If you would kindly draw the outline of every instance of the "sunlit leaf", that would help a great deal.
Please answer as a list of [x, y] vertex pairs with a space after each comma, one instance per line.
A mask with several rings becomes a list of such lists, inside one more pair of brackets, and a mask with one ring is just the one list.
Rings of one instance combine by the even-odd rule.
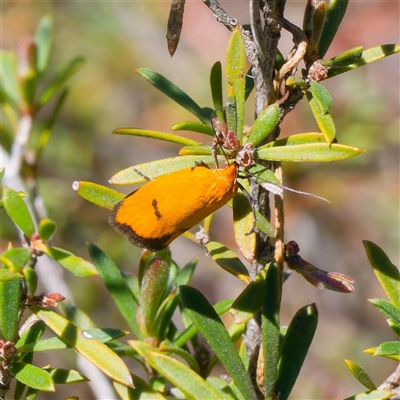
[[278, 122], [279, 118], [279, 108], [277, 104], [273, 104], [268, 107], [258, 116], [246, 141], [256, 146], [266, 138], [271, 132], [274, 128]]
[[257, 155], [259, 159], [273, 161], [300, 162], [329, 162], [342, 160], [353, 157], [365, 151], [359, 148], [335, 143], [329, 145], [325, 143], [312, 143], [300, 145], [283, 145], [283, 141], [277, 141], [272, 144], [263, 146], [257, 150]]
[[202, 293], [195, 289], [188, 286], [180, 286], [180, 295], [183, 306], [216, 355], [231, 376], [237, 386], [246, 399], [258, 399], [250, 378], [241, 360], [229, 335], [222, 322], [213, 308]]
[[246, 61], [246, 59], [244, 44], [244, 40], [239, 26], [236, 26], [232, 33], [228, 46], [226, 61], [226, 79], [228, 94], [228, 98], [231, 89], [233, 89], [236, 107], [236, 114], [237, 118], [236, 123], [236, 130], [230, 128], [228, 120], [228, 127], [235, 132], [239, 140], [241, 140], [243, 135], [244, 112], [245, 94]]
[[169, 356], [159, 353], [161, 352], [147, 343], [136, 341], [129, 341], [129, 344], [145, 359], [148, 364], [180, 390], [187, 398], [196, 399], [219, 399], [218, 392], [214, 389], [189, 367], [175, 359]]
[[[29, 249], [24, 247], [25, 248], [14, 248], [7, 250], [1, 254], [0, 258], [2, 262], [6, 265], [11, 272], [20, 272], [24, 266], [28, 263], [31, 258], [32, 254]], [[1, 276], [1, 271], [0, 274]]]
[[12, 280], [4, 282], [0, 281], [0, 330], [2, 339], [6, 341], [15, 342], [17, 338], [19, 323], [19, 318], [21, 298], [23, 289], [22, 286], [22, 278], [17, 280]]
[[40, 221], [38, 229], [38, 233], [41, 240], [46, 241], [48, 241], [53, 235], [56, 229], [56, 223], [48, 218], [45, 218]]
[[349, 1], [350, 0], [330, 0], [326, 14], [326, 18], [322, 33], [320, 39], [319, 43], [319, 47], [318, 58], [322, 59], [328, 50], [335, 36], [345, 14]]
[[368, 241], [363, 241], [367, 256], [375, 274], [381, 286], [389, 300], [397, 309], [400, 309], [400, 274], [398, 269], [390, 260], [381, 248], [372, 242]]
[[215, 132], [214, 132], [213, 128], [208, 125], [201, 122], [193, 121], [185, 121], [174, 124], [171, 128], [171, 129], [175, 131], [179, 131], [183, 130], [202, 133], [206, 134], [210, 136], [214, 136]]
[[50, 392], [54, 392], [55, 388], [53, 380], [50, 374], [46, 371], [33, 365], [21, 362], [13, 363], [8, 366], [9, 372], [19, 381], [30, 387], [43, 391]]
[[50, 310], [31, 307], [31, 311], [35, 314], [64, 341], [103, 372], [110, 378], [128, 386], [133, 387], [133, 383], [128, 369], [121, 359], [107, 346], [92, 337], [85, 331], [83, 331], [58, 314]]
[[236, 277], [247, 283], [249, 282], [249, 277], [247, 269], [237, 256], [230, 250], [226, 247], [219, 243], [211, 241], [205, 245], [206, 248], [210, 255], [219, 266]]
[[30, 239], [35, 232], [35, 226], [27, 205], [25, 202], [16, 191], [7, 187], [3, 187], [3, 205], [7, 213], [12, 220], [23, 233]]
[[366, 372], [361, 366], [354, 362], [350, 360], [345, 360], [345, 362], [347, 366], [352, 374], [357, 380], [359, 382], [365, 387], [370, 390], [375, 390], [376, 386]]
[[189, 146], [195, 145], [199, 145], [200, 143], [191, 139], [185, 138], [181, 136], [176, 135], [157, 131], [141, 129], [126, 127], [128, 128], [120, 128], [116, 129], [111, 133], [115, 134], [136, 136], [156, 139]]

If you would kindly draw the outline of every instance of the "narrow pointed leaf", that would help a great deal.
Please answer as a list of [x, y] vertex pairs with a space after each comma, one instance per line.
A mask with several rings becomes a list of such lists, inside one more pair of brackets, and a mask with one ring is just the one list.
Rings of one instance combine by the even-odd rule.
[[245, 93], [246, 63], [246, 59], [243, 36], [238, 25], [232, 33], [228, 46], [226, 61], [226, 75], [228, 94], [229, 94], [232, 87], [235, 99], [237, 121], [236, 126], [236, 130], [231, 129], [236, 133], [236, 135], [241, 142], [243, 135], [244, 115]]
[[68, 63], [63, 69], [56, 77], [54, 81], [50, 84], [38, 98], [37, 107], [40, 108], [46, 104], [58, 90], [60, 90], [69, 79], [84, 66], [85, 60], [83, 57], [77, 57]]
[[267, 137], [271, 132], [274, 128], [278, 122], [279, 118], [279, 108], [277, 104], [272, 104], [263, 111], [257, 118], [253, 126], [249, 136], [247, 140], [248, 143], [252, 143], [254, 147], [255, 147]]
[[228, 248], [217, 242], [212, 241], [205, 245], [210, 255], [219, 266], [239, 279], [247, 283], [250, 281], [247, 269], [237, 256], [230, 250]]
[[111, 133], [115, 134], [136, 136], [156, 139], [189, 146], [195, 145], [199, 145], [200, 143], [196, 141], [176, 135], [157, 131], [141, 129], [127, 127], [125, 128], [120, 128], [116, 129]]
[[[180, 149], [179, 154], [181, 156], [202, 156], [200, 155], [209, 156], [212, 152], [212, 146], [202, 145], [198, 146], [186, 146]], [[219, 152], [219, 150], [217, 150], [217, 155]], [[215, 166], [215, 161], [214, 164]]]
[[326, 19], [320, 39], [319, 43], [319, 47], [318, 58], [322, 59], [328, 50], [334, 38], [339, 27], [346, 12], [349, 0], [331, 0], [329, 3], [326, 15]]
[[89, 318], [89, 316], [80, 309], [69, 299], [65, 299], [64, 301], [58, 304], [58, 308], [62, 313], [65, 318], [69, 320], [69, 321], [83, 330], [90, 331], [97, 328], [93, 321]]
[[139, 338], [141, 337], [136, 318], [137, 312], [137, 305], [130, 290], [120, 272], [112, 260], [98, 247], [92, 243], [87, 244], [89, 254], [98, 271], [99, 275], [121, 313], [125, 319], [135, 335]]
[[214, 136], [215, 133], [213, 129], [210, 125], [205, 124], [201, 122], [193, 121], [185, 121], [172, 125], [171, 129], [175, 131], [179, 131], [183, 130], [195, 132], [202, 133], [206, 134], [210, 136]]
[[247, 323], [250, 319], [254, 317], [256, 313], [260, 310], [263, 304], [265, 292], [265, 281], [268, 270], [268, 266], [258, 273], [255, 277], [246, 287], [242, 292], [235, 300], [230, 311], [233, 317], [235, 324]]
[[40, 21], [37, 29], [34, 36], [34, 40], [37, 47], [37, 65], [36, 67], [39, 74], [43, 73], [47, 65], [51, 47], [52, 32], [53, 24], [53, 20], [49, 15], [45, 15]]
[[367, 256], [375, 274], [381, 286], [389, 300], [396, 308], [400, 309], [400, 274], [398, 269], [390, 260], [381, 248], [372, 242], [368, 241], [363, 241]]
[[359, 60], [362, 56], [364, 50], [363, 46], [357, 46], [337, 55], [330, 59], [320, 61], [322, 65], [333, 68], [347, 66], [354, 63]]
[[[326, 142], [330, 145], [334, 138], [336, 133], [336, 129], [333, 120], [331, 116], [328, 112], [324, 112], [324, 110], [320, 107], [320, 103], [324, 103], [322, 99], [316, 100], [310, 92], [307, 92], [307, 98], [309, 102], [310, 107], [318, 125], [325, 138]], [[322, 104], [326, 107], [328, 102], [326, 104]]]
[[195, 372], [184, 364], [173, 358], [163, 354], [155, 348], [143, 342], [133, 341], [127, 342], [145, 359], [147, 363], [180, 390], [187, 398], [194, 399], [219, 399], [218, 392], [207, 383]]
[[240, 252], [245, 259], [250, 263], [254, 261], [256, 246], [256, 234], [253, 232], [255, 224], [254, 212], [246, 196], [241, 193], [237, 193], [232, 200], [235, 241], [238, 246]]
[[289, 396], [291, 392], [302, 367], [310, 345], [314, 336], [318, 321], [318, 313], [315, 304], [311, 304], [303, 307], [296, 313], [291, 322], [286, 333], [282, 346], [281, 355], [275, 387], [275, 395], [281, 400], [286, 400]]
[[108, 347], [104, 344], [93, 338], [88, 334], [58, 314], [50, 310], [42, 309], [32, 306], [31, 311], [35, 314], [64, 341], [103, 372], [110, 378], [128, 386], [133, 387], [133, 383], [128, 369], [122, 360]]
[[333, 102], [332, 98], [330, 94], [325, 87], [321, 85], [321, 84], [314, 80], [311, 80], [310, 90], [312, 94], [313, 99], [315, 99], [319, 107], [324, 114], [328, 113], [331, 108], [332, 108]]
[[145, 400], [149, 399], [154, 400], [166, 400], [166, 398], [159, 392], [151, 387], [147, 382], [135, 375], [132, 375], [133, 380], [135, 387], [134, 389], [128, 387], [117, 382], [113, 382], [114, 388], [121, 399], [126, 400]]
[[262, 331], [262, 341], [264, 368], [264, 389], [266, 398], [273, 398], [280, 354], [279, 350], [280, 344], [280, 319], [279, 315], [280, 309], [280, 279], [278, 267], [276, 263], [272, 263], [267, 269], [264, 288], [265, 292], [263, 296], [262, 315], [261, 327]]
[[54, 392], [55, 388], [53, 380], [50, 374], [46, 371], [42, 369], [27, 363], [17, 362], [19, 363], [13, 363], [8, 366], [8, 369], [13, 376], [20, 382], [30, 387], [43, 391], [50, 392]]
[[221, 113], [224, 106], [223, 101], [223, 96], [222, 89], [223, 91], [222, 78], [222, 71], [221, 62], [217, 61], [213, 66], [211, 70], [210, 77], [210, 83], [214, 108], [218, 114], [220, 109]]
[[130, 167], [120, 171], [110, 178], [109, 183], [115, 185], [127, 185], [145, 182], [147, 182], [146, 177], [149, 179], [154, 179], [160, 176], [185, 168], [195, 167], [198, 162], [202, 162], [211, 167], [215, 166], [215, 162], [209, 151], [208, 155], [198, 156], [193, 155], [191, 156], [186, 156], [163, 159]]
[[31, 216], [28, 208], [25, 202], [16, 191], [7, 187], [3, 187], [3, 205], [7, 213], [17, 227], [30, 239], [35, 232], [35, 228], [33, 220]]
[[2, 340], [16, 342], [19, 325], [19, 317], [22, 292], [22, 279], [0, 282], [0, 329]]
[[387, 318], [390, 319], [394, 326], [397, 326], [398, 329], [400, 329], [400, 310], [391, 303], [385, 300], [381, 299], [369, 299], [369, 302], [379, 311]]
[[66, 250], [59, 248], [46, 245], [42, 243], [36, 243], [35, 245], [36, 249], [40, 250], [49, 257], [56, 261], [62, 266], [67, 269], [76, 276], [81, 277], [85, 277], [97, 275], [97, 271], [95, 267], [90, 263]]
[[386, 342], [381, 344], [377, 347], [376, 347], [374, 352], [373, 355], [375, 356], [379, 356], [396, 360], [396, 361], [400, 361], [400, 342], [398, 341], [393, 341], [389, 342]]
[[329, 145], [325, 143], [313, 143], [301, 145], [285, 146], [279, 145], [277, 140], [275, 147], [271, 146], [263, 146], [256, 152], [259, 159], [272, 161], [301, 162], [325, 162], [338, 161], [353, 157], [365, 151], [359, 148], [335, 143]]
[[188, 286], [180, 286], [180, 293], [182, 304], [195, 324], [228, 372], [243, 395], [248, 399], [258, 399], [247, 371], [244, 366], [226, 329], [215, 311], [201, 292]]
[[370, 390], [377, 390], [376, 386], [371, 379], [364, 369], [361, 366], [354, 362], [350, 360], [345, 360], [345, 362], [347, 366], [352, 374], [357, 380], [360, 383], [365, 387]]
[[162, 75], [154, 71], [144, 68], [136, 70], [139, 75], [150, 83], [163, 93], [169, 97], [194, 115], [201, 121], [206, 124], [210, 124], [209, 118], [200, 106], [181, 89]]
[[386, 44], [363, 50], [361, 57], [358, 57], [356, 61], [351, 64], [344, 66], [337, 66], [339, 67], [332, 66], [328, 71], [328, 78], [333, 77], [368, 64], [382, 59], [386, 57], [394, 54], [400, 52], [400, 44]]
[[262, 214], [257, 211], [256, 212], [256, 219], [255, 224], [258, 229], [269, 237], [271, 238], [275, 238], [276, 234], [275, 229], [271, 224]]
[[164, 340], [164, 341], [160, 343], [159, 349], [164, 353], [168, 353], [168, 355], [173, 354], [178, 356], [184, 360], [194, 372], [200, 374], [200, 368], [198, 363], [194, 356], [193, 356], [187, 351], [167, 340]]
[[8, 269], [2, 268], [0, 270], [0, 282], [6, 282], [21, 279], [21, 274], [17, 272], [12, 272]]
[[228, 130], [234, 132], [239, 139], [239, 137], [237, 134], [237, 116], [236, 99], [234, 89], [233, 87], [230, 87], [227, 94], [227, 99], [225, 111], [226, 117], [226, 122]]

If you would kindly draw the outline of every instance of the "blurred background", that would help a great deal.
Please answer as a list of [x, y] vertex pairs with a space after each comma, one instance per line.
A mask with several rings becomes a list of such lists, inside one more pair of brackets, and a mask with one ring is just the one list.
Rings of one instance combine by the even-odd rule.
[[[210, 68], [217, 60], [224, 62], [229, 33], [200, 1], [187, 2], [180, 44], [173, 58], [168, 55], [165, 37], [170, 2], [151, 1], [137, 2], [12, 2], [2, 3], [2, 49], [15, 50], [20, 37], [34, 32], [41, 17], [47, 14], [54, 18], [54, 35], [48, 77], [75, 56], [85, 56], [87, 65], [71, 80], [68, 98], [45, 152], [39, 173], [38, 185], [49, 216], [59, 225], [52, 244], [69, 250], [87, 259], [85, 241], [94, 242], [110, 255], [121, 269], [136, 273], [140, 251], [114, 232], [107, 224], [107, 212], [79, 198], [71, 188], [73, 180], [86, 180], [105, 185], [114, 173], [132, 165], [177, 155], [180, 146], [150, 139], [111, 135], [112, 130], [126, 126], [169, 132], [171, 124], [195, 118], [138, 77], [134, 69], [145, 67], [161, 73], [184, 90], [202, 106], [212, 106], [208, 81]], [[307, 360], [292, 394], [292, 399], [329, 399], [346, 397], [363, 390], [348, 371], [343, 359], [350, 359], [362, 365], [378, 385], [396, 368], [396, 362], [367, 356], [362, 350], [395, 338], [382, 316], [368, 303], [367, 298], [385, 297], [372, 272], [363, 249], [362, 240], [371, 240], [383, 248], [394, 264], [399, 265], [399, 174], [400, 58], [396, 55], [324, 82], [333, 97], [334, 105], [331, 113], [336, 124], [338, 141], [366, 149], [365, 153], [353, 159], [329, 164], [284, 164], [284, 185], [326, 197], [331, 203], [289, 192], [285, 194], [286, 241], [295, 240], [300, 244], [302, 257], [322, 269], [344, 273], [356, 279], [354, 294], [346, 295], [316, 289], [295, 273], [285, 282], [281, 324], [287, 325], [296, 311], [303, 305], [316, 302], [320, 317], [319, 326]], [[372, 2], [350, 1], [347, 14], [327, 56], [331, 57], [352, 47], [362, 45], [366, 48], [382, 44], [400, 42], [399, 2]], [[244, 288], [244, 284], [223, 271], [196, 245], [180, 237], [171, 246], [173, 257], [180, 266], [199, 255], [200, 261], [191, 284], [204, 292], [212, 303], [228, 297], [235, 298]], [[65, 271], [64, 276], [78, 306], [91, 316], [98, 326], [127, 328], [98, 279], [78, 279]], [[282, 127], [282, 136], [319, 130], [307, 105], [304, 101], [286, 119]], [[215, 215], [211, 237], [234, 249], [230, 208], [225, 207]], [[248, 1], [221, 2], [226, 11], [243, 23], [248, 23]], [[286, 18], [301, 27], [305, 1], [287, 1]], [[2, 245], [19, 238], [8, 220], [2, 219]], [[66, 393], [90, 400], [92, 395], [85, 385], [67, 388]], [[280, 49], [285, 56], [292, 46], [291, 37], [284, 32]], [[251, 96], [247, 103], [247, 124], [252, 125], [254, 106]], [[184, 132], [185, 136], [211, 144], [210, 137]], [[52, 358], [42, 362], [61, 367]], [[129, 194], [133, 187], [116, 188]], [[47, 117], [45, 108], [38, 119]]]

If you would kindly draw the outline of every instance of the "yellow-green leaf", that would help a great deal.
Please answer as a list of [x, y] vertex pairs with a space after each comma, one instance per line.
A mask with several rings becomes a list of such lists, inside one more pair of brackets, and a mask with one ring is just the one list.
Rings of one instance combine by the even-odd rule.
[[47, 309], [41, 309], [37, 307], [32, 307], [31, 311], [35, 314], [52, 330], [65, 342], [73, 348], [80, 354], [92, 363], [109, 377], [114, 380], [130, 387], [133, 387], [133, 382], [128, 369], [125, 364], [109, 347], [90, 336], [87, 332], [82, 330], [55, 312]]
[[115, 129], [112, 133], [114, 134], [129, 135], [156, 139], [184, 145], [199, 145], [200, 143], [196, 141], [176, 135], [157, 131], [141, 129], [126, 127], [128, 128], [121, 128]]
[[97, 184], [91, 182], [79, 181], [75, 181], [72, 186], [73, 190], [75, 190], [79, 196], [92, 203], [96, 205], [109, 210], [113, 210], [116, 204], [123, 199], [125, 195], [107, 187]]

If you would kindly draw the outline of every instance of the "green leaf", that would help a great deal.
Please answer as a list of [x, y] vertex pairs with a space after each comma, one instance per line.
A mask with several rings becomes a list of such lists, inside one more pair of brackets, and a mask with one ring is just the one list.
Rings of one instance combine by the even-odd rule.
[[[223, 110], [222, 112], [224, 106], [223, 102], [223, 98], [222, 69], [221, 62], [217, 61], [213, 66], [211, 70], [210, 77], [210, 83], [213, 102], [218, 118], [223, 120]], [[214, 131], [213, 134], [214, 136]]]
[[203, 123], [195, 121], [185, 121], [172, 125], [171, 129], [175, 131], [179, 131], [183, 130], [202, 133], [206, 134], [210, 136], [214, 136], [216, 134], [215, 133], [212, 127]]
[[157, 131], [141, 129], [126, 127], [128, 128], [121, 128], [115, 129], [112, 133], [114, 134], [129, 135], [150, 138], [166, 141], [173, 143], [176, 143], [190, 146], [195, 145], [199, 145], [200, 143], [196, 141], [176, 135]]
[[[180, 156], [198, 156], [203, 155], [207, 157], [208, 156], [212, 153], [212, 146], [205, 145], [201, 145], [199, 146], [186, 146], [182, 148], [181, 148], [179, 152]], [[217, 149], [216, 150], [217, 154], [219, 154], [221, 150]], [[214, 160], [214, 164], [215, 166], [215, 162]]]
[[87, 332], [80, 329], [58, 314], [50, 310], [31, 307], [30, 310], [35, 314], [52, 330], [65, 342], [76, 350], [80, 354], [87, 359], [110, 378], [128, 386], [133, 387], [133, 383], [128, 369], [124, 363], [109, 347], [90, 336]]
[[[254, 88], [254, 78], [252, 74], [252, 67], [250, 67], [246, 75], [245, 80], [245, 101], [249, 97]], [[278, 70], [280, 69], [279, 67]]]
[[49, 372], [50, 375], [53, 379], [54, 383], [59, 384], [68, 384], [84, 382], [89, 381], [89, 379], [78, 371], [58, 368], [45, 368], [45, 371]]
[[25, 265], [30, 261], [32, 254], [29, 249], [24, 247], [25, 248], [15, 248], [7, 250], [1, 255], [0, 259], [7, 267], [11, 272], [20, 272]]
[[37, 65], [36, 67], [39, 74], [43, 73], [47, 65], [50, 53], [52, 36], [53, 21], [50, 15], [48, 15], [43, 17], [40, 21], [37, 29], [34, 36], [34, 41], [37, 47]]
[[362, 56], [363, 50], [364, 50], [363, 46], [359, 46], [352, 48], [330, 59], [326, 60], [322, 60], [321, 63], [323, 65], [332, 68], [338, 67], [347, 66], [354, 63], [359, 60]]
[[219, 393], [207, 383], [195, 372], [184, 364], [173, 358], [163, 354], [156, 348], [146, 343], [132, 340], [128, 342], [146, 361], [148, 364], [180, 390], [188, 399], [219, 399]]
[[25, 267], [23, 270], [23, 275], [25, 279], [28, 292], [28, 294], [33, 295], [36, 293], [38, 282], [38, 277], [36, 271], [31, 267]]
[[17, 192], [10, 188], [4, 186], [3, 191], [3, 205], [7, 213], [12, 220], [19, 229], [30, 239], [35, 232], [35, 228], [34, 223], [29, 211], [28, 207], [24, 201]]
[[21, 274], [12, 272], [10, 270], [2, 268], [0, 268], [0, 282], [7, 282], [19, 279], [21, 279]]
[[279, 106], [276, 104], [272, 104], [264, 110], [262, 112], [257, 118], [253, 126], [249, 136], [246, 142], [251, 143], [255, 147], [266, 138], [270, 134], [277, 124], [279, 119]]
[[229, 273], [247, 283], [249, 282], [249, 275], [247, 269], [237, 256], [230, 250], [228, 248], [217, 242], [211, 241], [205, 245], [206, 248], [209, 254], [219, 266]]
[[40, 239], [44, 241], [48, 241], [53, 235], [55, 233], [56, 227], [56, 223], [53, 221], [47, 218], [41, 220], [39, 224], [38, 231]]
[[2, 182], [5, 172], [6, 168], [5, 167], [1, 167], [0, 170], [0, 183]]
[[360, 383], [365, 387], [370, 390], [377, 390], [376, 386], [368, 375], [362, 367], [356, 363], [350, 360], [345, 360], [345, 362], [347, 366], [352, 374], [357, 380]]
[[88, 315], [81, 310], [69, 299], [65, 299], [64, 301], [58, 304], [58, 308], [63, 314], [65, 318], [75, 325], [76, 325], [83, 330], [90, 331], [97, 328], [96, 326], [88, 316]]
[[178, 356], [184, 360], [191, 368], [192, 370], [200, 375], [200, 367], [195, 357], [193, 356], [187, 351], [176, 345], [168, 340], [164, 340], [164, 341], [160, 343], [159, 350], [163, 352], [164, 353], [168, 353], [168, 355], [173, 354]]
[[41, 251], [49, 257], [55, 260], [62, 266], [67, 269], [73, 274], [78, 277], [84, 277], [93, 276], [97, 275], [97, 271], [95, 267], [90, 263], [77, 256], [66, 250], [59, 248], [37, 243], [36, 248]]
[[246, 287], [235, 300], [230, 311], [233, 317], [235, 324], [247, 323], [261, 308], [264, 300], [265, 290], [265, 281], [269, 266], [267, 266], [258, 273], [255, 277]]
[[91, 182], [79, 181], [75, 181], [72, 186], [73, 190], [75, 190], [79, 196], [92, 203], [98, 206], [109, 210], [113, 210], [116, 204], [122, 200], [126, 196], [121, 193], [107, 187], [97, 184]]
[[281, 354], [275, 386], [275, 395], [281, 400], [286, 400], [289, 396], [295, 383], [308, 351], [310, 345], [314, 336], [318, 321], [318, 313], [315, 304], [302, 307], [295, 315], [288, 328], [282, 345]]
[[392, 329], [397, 328], [396, 333], [398, 333], [400, 329], [400, 310], [388, 301], [381, 299], [369, 299], [369, 302], [379, 311], [387, 318], [390, 319], [391, 324], [390, 324]]
[[329, 102], [327, 101], [323, 104], [324, 100], [319, 99], [319, 100], [315, 99], [311, 93], [307, 92], [306, 94], [310, 107], [318, 125], [325, 138], [326, 142], [330, 145], [334, 138], [336, 133], [336, 129], [333, 120], [331, 116], [328, 112], [324, 112], [320, 105], [321, 103], [325, 108]]
[[400, 342], [398, 341], [393, 341], [389, 342], [386, 342], [381, 344], [377, 347], [375, 349], [374, 356], [379, 356], [396, 360], [396, 361], [400, 361]]
[[280, 274], [278, 265], [272, 262], [267, 269], [264, 288], [265, 292], [261, 297], [263, 301], [261, 326], [262, 332], [262, 342], [264, 365], [264, 389], [266, 398], [273, 398], [280, 354], [279, 348], [280, 344], [280, 299], [281, 295], [280, 290]]
[[2, 50], [1, 63], [2, 73], [0, 77], [1, 95], [1, 100], [2, 104], [6, 99], [10, 102], [13, 107], [18, 109], [21, 101], [21, 94], [19, 86], [17, 75], [17, 62], [16, 57], [14, 52]]
[[227, 331], [222, 322], [213, 308], [201, 292], [188, 286], [180, 286], [180, 293], [182, 304], [185, 309], [214, 352], [226, 369], [243, 395], [247, 399], [258, 399], [250, 378], [243, 364]]
[[49, 373], [46, 371], [33, 365], [21, 362], [13, 363], [8, 366], [9, 372], [19, 381], [30, 387], [43, 391], [50, 392], [54, 392], [55, 388], [53, 380]]
[[325, 114], [329, 112], [329, 111], [332, 107], [333, 103], [332, 98], [330, 94], [325, 87], [321, 85], [321, 84], [314, 80], [311, 80], [310, 89], [313, 98], [317, 103], [321, 111]]
[[156, 316], [165, 293], [168, 282], [170, 270], [170, 266], [161, 258], [157, 257], [151, 260], [145, 269], [141, 283], [141, 294], [139, 302], [142, 318], [145, 330], [146, 331], [142, 332], [143, 336], [158, 337], [159, 332], [158, 331], [159, 326], [154, 323]]
[[364, 50], [361, 56], [357, 58], [357, 60], [351, 64], [342, 66], [332, 66], [328, 71], [328, 78], [330, 78], [371, 63], [382, 59], [393, 54], [400, 52], [400, 44], [386, 44]]
[[233, 130], [236, 134], [239, 140], [242, 141], [243, 134], [244, 116], [245, 94], [246, 62], [246, 58], [244, 44], [244, 40], [239, 26], [236, 26], [232, 33], [228, 46], [226, 58], [226, 79], [228, 95], [233, 88], [236, 107], [236, 130], [232, 129], [228, 124], [229, 129]]
[[127, 185], [145, 182], [163, 175], [186, 168], [191, 168], [195, 167], [197, 163], [202, 162], [209, 166], [215, 166], [215, 161], [211, 155], [205, 155], [201, 156], [186, 156], [163, 159], [130, 167], [120, 171], [110, 178], [109, 183], [115, 185]]
[[17, 338], [19, 325], [19, 318], [22, 296], [22, 278], [17, 280], [12, 280], [4, 282], [0, 282], [0, 329], [2, 340], [15, 342]]
[[114, 382], [113, 383], [114, 388], [121, 399], [128, 400], [144, 400], [148, 399], [157, 400], [167, 400], [164, 396], [156, 390], [151, 387], [147, 382], [135, 375], [132, 375], [133, 380], [135, 387], [134, 389], [128, 387], [124, 385]]
[[[186, 342], [193, 338], [197, 333], [198, 331], [196, 324], [192, 324], [184, 331], [174, 340], [174, 344], [180, 347], [184, 346]], [[229, 310], [232, 306], [233, 302], [234, 301], [230, 299], [226, 299], [221, 301], [214, 305], [214, 309], [218, 316], [220, 316], [224, 314], [229, 311]]]
[[52, 97], [56, 92], [62, 88], [67, 81], [69, 79], [78, 71], [81, 69], [85, 62], [85, 59], [82, 57], [77, 57], [68, 63], [56, 77], [53, 81], [43, 92], [39, 97], [37, 103], [37, 107], [38, 109], [45, 105]]
[[130, 290], [120, 272], [114, 263], [102, 250], [92, 243], [87, 244], [89, 254], [98, 271], [99, 275], [114, 301], [117, 304], [118, 308], [132, 330], [136, 337], [141, 338], [141, 337], [136, 318], [137, 312], [137, 305]]
[[286, 80], [285, 85], [288, 86], [292, 87], [293, 86], [298, 86], [305, 89], [306, 87], [307, 89], [307, 82], [303, 79], [299, 77], [293, 76], [289, 76]]
[[256, 219], [255, 224], [258, 229], [269, 237], [271, 238], [275, 238], [276, 234], [275, 229], [271, 224], [260, 212], [256, 211]]
[[262, 147], [256, 152], [259, 159], [272, 161], [301, 162], [329, 162], [342, 160], [353, 157], [365, 151], [363, 149], [336, 143], [329, 145], [325, 143], [314, 143], [299, 145], [290, 145], [286, 146], [281, 144], [281, 141], [277, 141]]
[[232, 200], [232, 204], [234, 225], [234, 231], [235, 241], [243, 257], [251, 264], [254, 260], [256, 248], [256, 235], [253, 231], [255, 224], [255, 220], [254, 213], [249, 201], [243, 193], [237, 193]]
[[334, 38], [339, 27], [346, 12], [349, 0], [331, 0], [328, 6], [325, 23], [323, 29], [319, 43], [319, 47], [318, 58], [322, 59], [328, 50]]
[[384, 400], [388, 399], [392, 396], [392, 392], [389, 390], [377, 390], [375, 391], [371, 391], [357, 394], [353, 396], [347, 398], [344, 400]]
[[150, 83], [163, 93], [169, 97], [194, 115], [201, 121], [205, 124], [210, 124], [209, 118], [202, 108], [181, 89], [162, 75], [149, 69], [142, 68], [135, 71], [139, 74], [139, 75]]
[[368, 241], [363, 241], [367, 256], [375, 274], [379, 282], [390, 302], [398, 309], [400, 309], [400, 274], [397, 268], [390, 260], [381, 248], [372, 242]]

